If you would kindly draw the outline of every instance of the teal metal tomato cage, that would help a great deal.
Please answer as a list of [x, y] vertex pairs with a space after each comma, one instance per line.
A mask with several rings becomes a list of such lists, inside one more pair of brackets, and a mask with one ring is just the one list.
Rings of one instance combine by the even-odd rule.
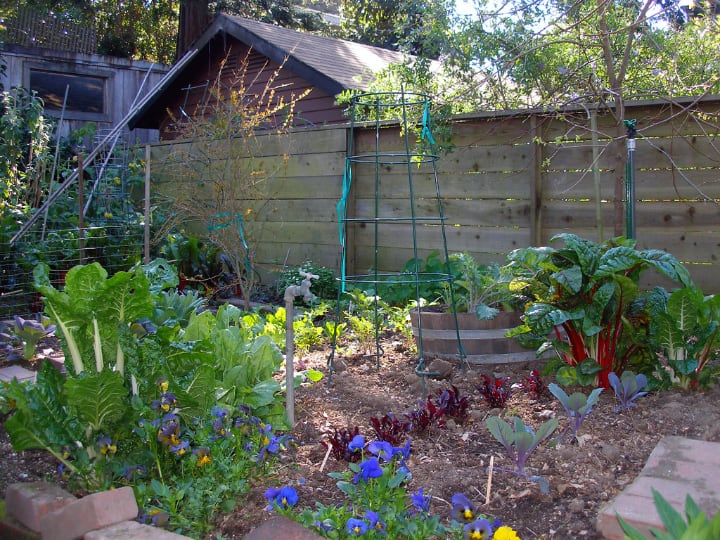
[[[375, 360], [376, 368], [380, 370], [380, 360], [384, 353], [380, 341], [381, 334], [378, 297], [388, 285], [413, 287], [416, 303], [420, 307], [422, 284], [443, 283], [449, 284], [450, 308], [455, 316], [458, 356], [464, 367], [465, 355], [457, 323], [456, 307], [448, 256], [446, 224], [441, 195], [436, 145], [431, 128], [431, 102], [426, 94], [403, 91], [397, 92], [363, 93], [352, 97], [350, 107], [351, 122], [341, 197], [337, 205], [339, 236], [341, 249], [337, 321], [341, 320], [340, 300], [349, 287], [374, 291], [375, 351], [364, 357]], [[381, 246], [380, 238], [392, 239], [393, 243], [404, 250], [411, 246], [410, 268], [401, 273], [382, 270], [390, 265], [392, 247]], [[425, 395], [425, 378], [438, 375], [427, 369], [422, 343], [422, 310], [418, 308], [418, 325], [416, 339], [418, 354], [415, 372], [422, 380], [423, 395]], [[421, 267], [420, 247], [440, 251], [445, 267], [443, 272], [427, 272]], [[328, 384], [335, 369], [337, 333], [334, 333], [328, 364], [329, 371]], [[363, 246], [371, 256], [362, 261], [355, 261], [355, 246]], [[353, 260], [352, 268], [362, 265], [368, 270], [364, 273], [348, 272], [348, 260], [351, 256]]]

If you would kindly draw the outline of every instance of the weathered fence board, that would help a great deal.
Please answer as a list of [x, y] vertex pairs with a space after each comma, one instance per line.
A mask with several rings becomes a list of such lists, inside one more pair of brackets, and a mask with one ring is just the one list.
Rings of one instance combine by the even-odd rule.
[[[354, 163], [351, 192], [347, 201], [348, 217], [403, 217], [405, 222], [378, 223], [377, 234], [373, 223], [348, 223], [348, 274], [368, 272], [375, 263], [376, 250], [380, 272], [396, 272], [413, 256], [409, 176], [412, 176], [415, 217], [438, 218], [435, 196], [439, 186], [445, 220], [445, 236], [449, 252], [469, 251], [481, 262], [503, 262], [508, 251], [530, 245], [534, 237], [544, 244], [555, 234], [569, 231], [596, 241], [613, 236], [616, 222], [623, 223], [615, 200], [619, 179], [624, 177], [625, 132], [608, 113], [597, 112], [598, 133], [590, 131], [590, 109], [579, 108], [563, 116], [515, 111], [503, 114], [462, 115], [452, 120], [453, 149], [437, 153], [436, 175], [431, 163], [408, 164], [395, 154], [404, 154], [406, 145], [415, 153], [415, 133], [409, 133], [407, 141], [390, 121], [379, 126], [356, 125], [351, 133], [348, 125], [297, 130], [286, 141], [265, 137], [256, 161], [277, 173], [261, 187], [271, 200], [259, 217], [256, 254], [261, 267], [276, 270], [278, 264], [297, 265], [307, 260], [339, 270], [340, 251], [336, 205], [342, 194], [348, 140], [354, 142], [353, 155], [373, 156], [377, 147], [383, 153], [378, 162]], [[685, 263], [706, 292], [720, 292], [717, 276], [720, 242], [720, 98], [712, 96], [692, 105], [705, 115], [693, 118], [676, 104], [649, 102], [627, 104], [626, 117], [639, 120], [634, 174], [636, 201], [635, 210], [638, 247], [668, 250]], [[423, 259], [444, 244], [438, 220], [420, 220], [416, 231], [417, 255]], [[169, 176], [174, 167], [161, 165], [171, 146], [163, 143], [153, 148], [153, 167], [157, 176]]]

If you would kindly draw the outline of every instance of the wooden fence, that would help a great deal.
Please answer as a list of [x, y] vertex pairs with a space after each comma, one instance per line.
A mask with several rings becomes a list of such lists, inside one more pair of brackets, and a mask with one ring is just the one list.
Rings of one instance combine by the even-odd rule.
[[[444, 229], [449, 252], [469, 251], [481, 262], [502, 261], [510, 250], [531, 245], [546, 245], [555, 233], [571, 232], [595, 241], [624, 234], [625, 131], [609, 112], [580, 108], [559, 113], [513, 111], [502, 114], [475, 114], [452, 118], [452, 152], [438, 154], [437, 175], [446, 225]], [[715, 279], [720, 249], [720, 96], [691, 102], [627, 102], [625, 118], [637, 120], [638, 133], [634, 167], [636, 236], [639, 248], [655, 248], [668, 251], [687, 264], [695, 280], [707, 292], [720, 292], [720, 281]], [[336, 206], [342, 194], [345, 159], [348, 153], [349, 125], [294, 130], [285, 146], [268, 135], [254, 160], [277, 172], [263, 187], [270, 201], [248, 226], [263, 275], [310, 260], [319, 265], [340, 269], [340, 249]], [[434, 171], [426, 165], [414, 166], [383, 164], [379, 175], [357, 168], [347, 203], [349, 215], [407, 215], [411, 210], [422, 216], [436, 215]], [[403, 220], [384, 229], [357, 223], [348, 233], [347, 273], [363, 274], [373, 267], [376, 256], [380, 271], [396, 272], [414, 255], [411, 224]], [[169, 158], [190, 142], [175, 141], [152, 145], [151, 171], [156, 190], [172, 194], [173, 182], [182, 181], [183, 173]], [[403, 139], [396, 124], [389, 123], [378, 132], [368, 127], [356, 127], [352, 137], [354, 154], [373, 150], [377, 136], [388, 151], [403, 150]], [[422, 222], [417, 229], [418, 258], [443, 247], [442, 226]], [[224, 166], [215, 159], [212, 167]]]

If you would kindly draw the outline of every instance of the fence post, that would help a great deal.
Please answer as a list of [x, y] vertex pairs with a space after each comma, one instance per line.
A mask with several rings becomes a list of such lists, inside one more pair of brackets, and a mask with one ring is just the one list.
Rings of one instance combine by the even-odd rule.
[[530, 118], [531, 154], [530, 171], [531, 175], [530, 182], [530, 236], [529, 240], [531, 246], [540, 246], [542, 243], [542, 212], [543, 184], [542, 173], [543, 151], [540, 122], [537, 114], [531, 114]]

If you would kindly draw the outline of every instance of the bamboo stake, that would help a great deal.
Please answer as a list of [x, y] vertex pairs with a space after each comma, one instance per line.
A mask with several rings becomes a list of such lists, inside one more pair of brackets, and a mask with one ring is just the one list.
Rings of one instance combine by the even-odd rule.
[[490, 500], [492, 483], [494, 463], [494, 456], [490, 456], [490, 462], [488, 472], [488, 479], [486, 491], [485, 501], [485, 505], [488, 505]]

